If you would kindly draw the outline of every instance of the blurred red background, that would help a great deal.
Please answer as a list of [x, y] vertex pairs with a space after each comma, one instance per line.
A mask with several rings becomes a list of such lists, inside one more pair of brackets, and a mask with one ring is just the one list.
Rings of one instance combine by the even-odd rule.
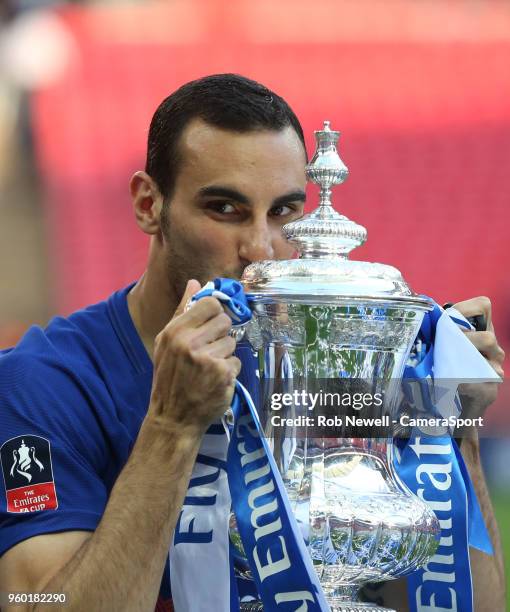
[[[493, 300], [495, 321], [503, 346], [510, 338], [508, 307], [510, 288], [507, 278], [510, 180], [510, 19], [503, 2], [416, 2], [322, 1], [313, 5], [303, 0], [258, 1], [183, 0], [132, 5], [63, 8], [59, 14], [73, 41], [75, 51], [60, 79], [31, 98], [37, 159], [45, 187], [53, 287], [58, 311], [65, 313], [101, 298], [137, 277], [144, 268], [146, 240], [133, 221], [127, 184], [132, 172], [143, 167], [148, 126], [158, 102], [184, 82], [209, 73], [237, 72], [265, 83], [287, 99], [303, 123], [310, 156], [314, 149], [313, 132], [327, 118], [342, 132], [340, 154], [350, 170], [349, 180], [334, 193], [335, 208], [368, 228], [369, 240], [353, 257], [396, 265], [416, 292], [428, 294], [441, 303], [487, 294]], [[316, 203], [312, 189], [308, 207]]]

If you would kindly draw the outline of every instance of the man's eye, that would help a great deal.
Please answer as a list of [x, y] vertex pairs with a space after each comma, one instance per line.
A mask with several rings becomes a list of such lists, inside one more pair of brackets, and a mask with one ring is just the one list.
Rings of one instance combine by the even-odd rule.
[[231, 214], [236, 212], [235, 207], [231, 204], [227, 202], [219, 201], [208, 202], [207, 207], [208, 209], [220, 214]]
[[296, 208], [292, 206], [286, 205], [281, 205], [283, 206], [278, 206], [271, 209], [270, 211], [270, 215], [273, 216], [284, 216], [295, 213], [296, 212]]

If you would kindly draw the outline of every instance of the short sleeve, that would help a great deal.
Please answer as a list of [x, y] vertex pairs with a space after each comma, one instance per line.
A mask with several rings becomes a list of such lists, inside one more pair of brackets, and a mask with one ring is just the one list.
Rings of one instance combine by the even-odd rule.
[[108, 491], [101, 474], [106, 455], [105, 442], [100, 425], [94, 415], [93, 400], [101, 401], [100, 393], [85, 388], [77, 377], [59, 363], [17, 354], [16, 350], [0, 357], [0, 458], [1, 462], [0, 491], [0, 555], [19, 542], [38, 535], [73, 530], [95, 530], [103, 514], [107, 501]]

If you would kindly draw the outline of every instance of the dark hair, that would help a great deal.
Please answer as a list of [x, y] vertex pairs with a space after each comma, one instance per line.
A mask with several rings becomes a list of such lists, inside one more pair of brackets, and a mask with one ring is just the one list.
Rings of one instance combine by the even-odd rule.
[[237, 74], [218, 74], [201, 78], [185, 84], [165, 99], [158, 107], [152, 119], [149, 132], [146, 165], [145, 170], [156, 182], [164, 198], [171, 197], [175, 183], [180, 158], [178, 148], [180, 136], [188, 123], [195, 118], [199, 118], [211, 125], [224, 129], [240, 132], [265, 129], [272, 130], [280, 130], [288, 126], [292, 126], [305, 147], [303, 131], [298, 119], [285, 100], [261, 84]]

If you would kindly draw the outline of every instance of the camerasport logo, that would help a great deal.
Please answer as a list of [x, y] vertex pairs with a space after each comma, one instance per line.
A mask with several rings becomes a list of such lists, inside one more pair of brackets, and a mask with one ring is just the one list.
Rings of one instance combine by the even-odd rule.
[[50, 443], [47, 439], [33, 435], [23, 435], [6, 441], [0, 448], [0, 459], [6, 492], [7, 504], [7, 511], [13, 513], [23, 513], [54, 509], [58, 506], [52, 468]]

